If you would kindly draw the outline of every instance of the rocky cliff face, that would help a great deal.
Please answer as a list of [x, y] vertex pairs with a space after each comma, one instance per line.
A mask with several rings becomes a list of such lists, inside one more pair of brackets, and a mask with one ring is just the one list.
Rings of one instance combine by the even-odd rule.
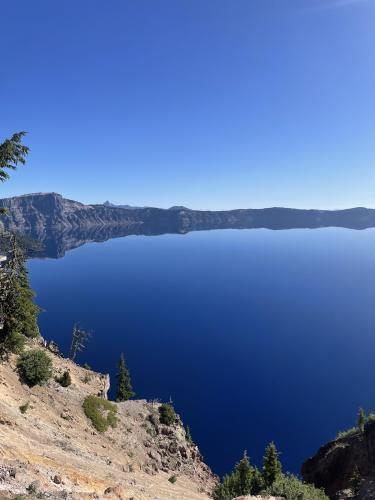
[[64, 229], [73, 228], [88, 228], [106, 226], [120, 227], [146, 234], [150, 232], [159, 233], [181, 233], [198, 230], [237, 228], [268, 228], [272, 229], [325, 227], [332, 226], [361, 229], [369, 227], [375, 227], [375, 210], [362, 208], [335, 211], [313, 210], [302, 210], [283, 208], [251, 209], [224, 211], [204, 211], [190, 210], [183, 207], [176, 207], [172, 210], [145, 207], [128, 209], [109, 205], [85, 205], [75, 201], [64, 199], [61, 195], [54, 193], [38, 193], [0, 200], [0, 207], [9, 208], [8, 216], [1, 219], [0, 223], [3, 228], [12, 230], [56, 228]]
[[95, 206], [87, 205], [74, 201], [63, 198], [61, 195], [54, 193], [38, 193], [0, 200], [0, 206], [8, 209], [8, 214], [1, 222], [6, 229], [32, 228], [44, 228], [53, 227], [68, 228], [82, 226], [98, 226], [106, 224], [112, 224], [116, 225], [123, 224], [129, 226], [137, 222], [137, 218], [130, 216], [127, 211], [101, 205]]
[[[47, 385], [30, 388], [20, 383], [15, 368], [15, 357], [0, 364], [0, 498], [12, 499], [17, 495], [28, 495], [28, 498], [111, 499], [156, 500], [207, 500], [217, 480], [204, 462], [197, 446], [187, 441], [184, 429], [179, 419], [171, 426], [161, 424], [158, 415], [159, 404], [140, 400], [117, 403], [118, 426], [103, 433], [96, 431], [82, 409], [83, 400], [88, 394], [104, 395], [108, 389], [108, 377], [85, 369], [68, 360], [48, 352], [53, 361], [54, 375], [58, 375], [67, 370], [71, 373], [72, 385], [64, 388], [52, 379]], [[27, 412], [23, 414], [19, 407], [29, 402]], [[175, 476], [175, 483], [169, 480]]]
[[353, 473], [358, 467], [358, 471], [363, 478], [361, 489], [358, 499], [369, 500], [375, 498], [375, 421], [371, 421], [366, 424], [364, 433], [358, 432], [348, 437], [330, 442], [319, 449], [315, 456], [309, 459], [303, 464], [301, 472], [304, 480], [318, 487], [323, 487], [328, 495], [332, 498], [338, 499], [351, 498], [350, 488]]

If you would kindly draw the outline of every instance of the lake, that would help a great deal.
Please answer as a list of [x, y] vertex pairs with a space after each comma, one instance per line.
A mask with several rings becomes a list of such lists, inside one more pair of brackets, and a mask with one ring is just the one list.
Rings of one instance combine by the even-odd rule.
[[188, 425], [208, 464], [220, 475], [230, 470], [246, 448], [252, 461], [260, 465], [264, 447], [273, 439], [282, 453], [281, 457], [285, 470], [298, 472], [303, 461], [340, 430], [350, 427], [355, 423], [358, 406], [375, 410], [374, 366], [375, 338], [375, 229], [360, 231], [330, 228], [309, 230], [299, 229], [275, 231], [262, 229], [195, 232], [183, 235], [131, 236], [85, 245], [68, 252], [60, 259], [29, 259], [30, 281], [37, 294], [37, 302], [44, 310], [39, 321], [42, 335], [48, 340], [54, 339], [67, 354], [73, 322], [77, 321], [94, 332], [86, 350], [78, 356], [78, 362], [88, 362], [96, 371], [110, 372], [113, 386], [120, 351], [124, 352], [138, 398], [172, 400], [177, 411]]

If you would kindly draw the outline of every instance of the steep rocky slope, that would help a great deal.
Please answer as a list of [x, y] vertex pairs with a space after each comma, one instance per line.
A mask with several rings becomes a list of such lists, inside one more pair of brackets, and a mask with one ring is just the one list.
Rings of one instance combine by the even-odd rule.
[[302, 467], [302, 475], [305, 481], [312, 483], [318, 487], [323, 487], [328, 495], [332, 498], [338, 499], [351, 498], [350, 490], [352, 477], [354, 472], [358, 467], [359, 474], [363, 477], [360, 493], [356, 498], [365, 500], [375, 499], [375, 421], [369, 421], [365, 426], [363, 434], [359, 430], [348, 436], [328, 443], [320, 448], [316, 454], [305, 462]]
[[[79, 499], [102, 498], [108, 499], [159, 500], [207, 500], [216, 482], [216, 478], [204, 463], [197, 447], [186, 440], [184, 428], [178, 419], [171, 427], [161, 424], [158, 417], [159, 404], [140, 400], [118, 403], [118, 426], [103, 433], [97, 432], [82, 410], [83, 399], [89, 394], [105, 394], [108, 389], [108, 377], [85, 369], [67, 360], [48, 352], [53, 361], [55, 376], [68, 369], [72, 378], [72, 385], [64, 388], [52, 379], [47, 385], [30, 387], [20, 383], [16, 370], [15, 357], [0, 364], [0, 498], [10, 498], [30, 492], [46, 498], [70, 498]], [[22, 415], [19, 407], [28, 402], [30, 408]], [[176, 483], [169, 482], [172, 476], [176, 476]]]

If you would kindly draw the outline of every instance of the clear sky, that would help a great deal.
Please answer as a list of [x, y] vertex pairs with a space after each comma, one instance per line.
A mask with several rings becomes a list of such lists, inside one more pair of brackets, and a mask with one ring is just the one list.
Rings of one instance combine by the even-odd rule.
[[40, 191], [53, 191], [84, 202], [113, 202], [166, 207], [177, 204], [197, 208], [221, 209], [247, 207], [280, 206], [335, 208], [363, 205], [375, 207], [375, 0], [19, 0], [12, 2], [0, 0], [1, 18], [0, 139], [15, 131], [28, 130], [27, 143], [32, 149], [28, 164], [1, 186], [1, 197]]

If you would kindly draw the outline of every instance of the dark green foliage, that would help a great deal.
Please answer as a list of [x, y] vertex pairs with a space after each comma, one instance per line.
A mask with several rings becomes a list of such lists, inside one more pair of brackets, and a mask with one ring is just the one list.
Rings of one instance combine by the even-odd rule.
[[185, 433], [186, 439], [189, 444], [192, 444], [193, 442], [191, 433], [190, 429], [191, 428], [187, 425], [185, 429]]
[[[25, 158], [29, 152], [29, 148], [22, 144], [22, 139], [27, 132], [20, 132], [12, 135], [11, 139], [7, 139], [2, 143], [0, 145], [0, 182], [3, 182], [9, 178], [9, 173], [5, 170], [15, 170], [19, 164], [25, 164], [26, 162]], [[3, 208], [0, 208], [0, 214], [6, 214], [7, 210]]]
[[281, 475], [282, 469], [281, 463], [278, 458], [279, 454], [277, 451], [275, 444], [272, 442], [266, 447], [265, 454], [263, 458], [263, 475], [264, 481], [266, 486], [271, 486], [277, 478]]
[[359, 408], [357, 416], [357, 427], [363, 434], [366, 421], [366, 416], [364, 410], [361, 408]]
[[215, 488], [213, 495], [214, 500], [230, 500], [233, 498], [238, 496], [259, 494], [263, 487], [263, 480], [262, 475], [259, 470], [251, 465], [246, 452], [244, 452], [244, 455], [240, 462], [237, 463], [234, 470], [231, 474], [224, 476], [222, 483]]
[[90, 419], [93, 425], [97, 431], [101, 432], [105, 432], [108, 428], [110, 426], [114, 428], [117, 424], [117, 416], [116, 418], [117, 409], [116, 405], [106, 400], [94, 395], [90, 395], [85, 398], [83, 403], [83, 407], [85, 415]]
[[352, 475], [350, 479], [350, 485], [353, 493], [356, 497], [358, 495], [360, 490], [361, 484], [362, 479], [360, 474], [359, 471], [358, 467], [355, 467], [355, 468]]
[[27, 411], [29, 407], [29, 402], [28, 402], [20, 406], [19, 407], [19, 408], [22, 414], [25, 414]]
[[174, 424], [176, 420], [176, 414], [172, 404], [168, 403], [164, 403], [159, 407], [160, 423], [161, 423], [168, 426]]
[[254, 467], [252, 479], [252, 494], [257, 494], [263, 490], [265, 486], [264, 478], [262, 473], [258, 468]]
[[[27, 271], [25, 264], [25, 257], [18, 244], [19, 238], [4, 232], [1, 235], [1, 246], [5, 245], [6, 253], [8, 259], [0, 269], [0, 355], [5, 356], [10, 352], [19, 353], [23, 347], [23, 339], [19, 336], [36, 337], [39, 333], [36, 320], [40, 309], [33, 303], [34, 295], [29, 285]], [[0, 146], [0, 181], [2, 182], [10, 177], [6, 170], [15, 170], [19, 164], [25, 164], [25, 159], [29, 151], [28, 147], [22, 144], [22, 139], [26, 132], [14, 133], [11, 138], [4, 141]], [[5, 209], [0, 209], [0, 214], [6, 213]]]
[[169, 477], [168, 481], [173, 484], [176, 483], [177, 479], [176, 475], [171, 475], [173, 476]]
[[[265, 496], [273, 495], [282, 497], [286, 500], [328, 500], [323, 491], [301, 481], [295, 476], [282, 473], [277, 451], [275, 446], [272, 442], [266, 449], [264, 458], [265, 466], [263, 470], [263, 474], [255, 467], [251, 465], [245, 452], [243, 459], [236, 466], [234, 470], [231, 474], [224, 476], [223, 481], [214, 489], [213, 496], [213, 500], [231, 500], [236, 497], [250, 494], [255, 495], [261, 494]], [[270, 481], [272, 476], [274, 479], [270, 485], [266, 485], [265, 480]]]
[[[12, 233], [12, 235], [15, 239], [17, 245], [22, 251], [26, 256], [36, 255], [42, 251], [44, 247], [42, 243], [28, 236], [15, 233]], [[10, 239], [10, 233], [6, 232], [2, 232], [0, 235], [0, 254], [7, 255], [12, 249], [12, 245]]]
[[69, 372], [70, 371], [65, 371], [60, 377], [56, 377], [55, 379], [62, 387], [66, 387], [70, 386], [72, 382], [71, 380], [71, 376]]
[[6, 139], [0, 146], [0, 181], [2, 182], [8, 179], [10, 175], [5, 171], [8, 169], [15, 170], [19, 164], [25, 164], [26, 160], [25, 159], [29, 152], [29, 148], [22, 144], [22, 138], [25, 136], [26, 132], [20, 132], [12, 135], [11, 139]]
[[91, 370], [91, 366], [87, 363], [84, 363], [82, 366], [83, 368], [87, 370]]
[[353, 427], [347, 430], [338, 433], [335, 439], [338, 440], [344, 440], [346, 439], [364, 432], [366, 423], [374, 420], [374, 415], [370, 413], [367, 417], [363, 408], [359, 408], [357, 415], [357, 423], [356, 427]]
[[23, 339], [20, 337], [35, 337], [39, 335], [39, 331], [37, 325], [37, 316], [39, 312], [39, 308], [34, 304], [34, 294], [29, 285], [28, 276], [25, 264], [25, 256], [18, 246], [15, 237], [8, 235], [10, 245], [11, 249], [8, 254], [8, 259], [0, 269], [0, 315], [3, 323], [3, 327], [0, 331], [0, 350], [3, 355], [9, 352], [19, 353], [23, 347]]
[[0, 351], [1, 355], [6, 356], [10, 352], [17, 354], [20, 354], [23, 350], [26, 341], [26, 337], [16, 332], [11, 332], [5, 336], [0, 344]]
[[22, 381], [31, 386], [38, 384], [40, 385], [48, 381], [52, 374], [52, 364], [51, 360], [44, 351], [36, 349], [22, 353], [17, 363], [18, 372]]
[[280, 474], [272, 485], [265, 490], [266, 495], [279, 496], [287, 500], [329, 500], [327, 496], [325, 495], [323, 490], [315, 488], [313, 485], [307, 484], [299, 480], [296, 476], [287, 474]]
[[252, 490], [252, 485], [253, 467], [251, 467], [246, 451], [245, 451], [243, 457], [240, 462], [236, 465], [235, 469], [235, 473], [237, 477], [237, 481], [238, 495], [247, 495], [251, 494]]
[[116, 401], [118, 402], [125, 401], [129, 399], [135, 395], [132, 389], [131, 381], [129, 372], [126, 366], [124, 355], [125, 354], [121, 353], [118, 366], [117, 381], [117, 388]]

